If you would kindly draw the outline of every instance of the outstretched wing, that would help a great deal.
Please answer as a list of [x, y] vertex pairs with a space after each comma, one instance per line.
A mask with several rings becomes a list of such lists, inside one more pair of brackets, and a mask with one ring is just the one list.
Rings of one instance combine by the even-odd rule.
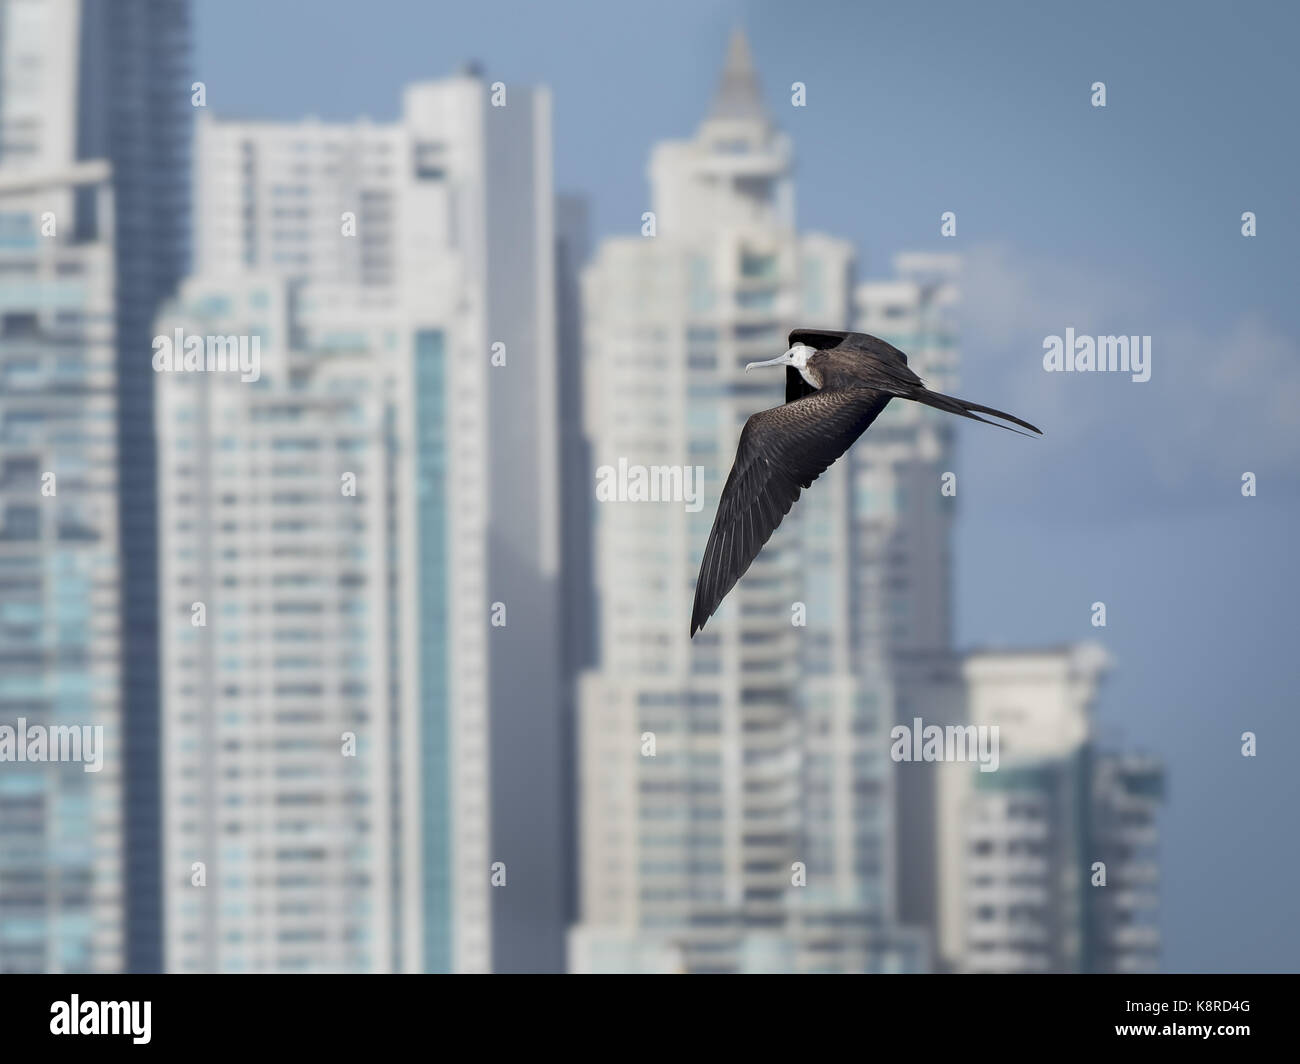
[[698, 575], [690, 635], [700, 629], [745, 572], [804, 488], [808, 486], [861, 435], [889, 402], [890, 394], [868, 389], [819, 391], [793, 402], [754, 414], [743, 427], [734, 463], [724, 487]]

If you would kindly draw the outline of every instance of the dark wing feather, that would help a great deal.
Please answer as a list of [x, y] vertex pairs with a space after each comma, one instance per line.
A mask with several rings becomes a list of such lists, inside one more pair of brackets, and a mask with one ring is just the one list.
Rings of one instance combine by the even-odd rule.
[[701, 628], [750, 565], [800, 494], [870, 426], [892, 396], [872, 389], [839, 389], [831, 391], [818, 391], [806, 397], [753, 415], [743, 427], [734, 464], [722, 491], [717, 514], [705, 548], [697, 581], [690, 635]]

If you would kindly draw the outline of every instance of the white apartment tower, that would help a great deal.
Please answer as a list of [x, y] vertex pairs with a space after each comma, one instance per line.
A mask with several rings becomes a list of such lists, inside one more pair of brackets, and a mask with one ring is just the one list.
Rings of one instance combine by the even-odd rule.
[[766, 114], [744, 37], [731, 40], [717, 100], [692, 140], [657, 145], [649, 165], [653, 199], [638, 236], [606, 240], [586, 274], [584, 288], [587, 423], [595, 466], [702, 467], [704, 491], [699, 509], [677, 502], [600, 502], [595, 505], [600, 668], [585, 677], [580, 702], [581, 920], [572, 937], [571, 967], [575, 970], [808, 971], [911, 970], [922, 964], [924, 938], [896, 928], [889, 865], [893, 816], [885, 736], [892, 721], [892, 692], [884, 669], [859, 668], [851, 621], [857, 608], [846, 548], [851, 511], [849, 470], [833, 466], [782, 525], [719, 612], [693, 641], [687, 637], [696, 571], [740, 429], [749, 415], [784, 396], [781, 372], [744, 374], [744, 363], [778, 354], [794, 326], [844, 328], [851, 319], [851, 246], [830, 237], [802, 234], [795, 227], [791, 144]]
[[970, 972], [1127, 972], [1155, 970], [1159, 949], [1155, 811], [1163, 790], [1162, 768], [1149, 758], [1100, 751], [1095, 743], [1093, 709], [1109, 660], [1100, 647], [1088, 644], [1055, 649], [975, 652], [964, 663], [968, 723], [1000, 729], [1000, 768], [984, 774], [968, 765], [943, 764], [939, 801], [941, 809], [941, 954], [947, 967]]
[[[262, 678], [261, 725], [302, 744], [311, 768], [276, 792], [246, 779], [215, 778], [215, 809], [296, 794], [285, 829], [326, 840], [315, 847], [268, 839], [247, 907], [227, 909], [220, 894], [188, 925], [169, 925], [169, 958], [192, 957], [184, 966], [225, 969], [227, 953], [191, 949], [234, 933], [267, 949], [238, 951], [260, 970], [557, 970], [563, 967], [560, 701], [553, 219], [548, 95], [542, 90], [490, 85], [474, 72], [407, 89], [402, 119], [392, 125], [207, 121], [199, 126], [196, 273], [172, 319], [213, 308], [194, 328], [210, 334], [270, 329], [262, 354], [280, 368], [255, 384], [214, 384], [249, 429], [233, 444], [246, 463], [219, 479], [225, 429], [159, 424], [160, 435], [186, 435], [213, 458], [206, 469], [173, 463], [171, 492], [191, 491], [214, 507], [231, 494], [253, 528], [302, 521], [313, 531], [268, 560], [253, 540], [236, 568], [262, 581], [246, 604], [276, 624], [294, 601], [313, 604], [291, 627], [308, 636], [313, 655], [354, 663], [362, 677], [323, 691], [306, 718], [277, 709], [273, 691], [300, 667], [248, 631], [239, 637], [261, 648], [233, 670], [240, 683]], [[279, 952], [252, 913], [295, 903], [302, 884], [278, 874], [284, 854], [312, 869], [304, 922], [315, 935]], [[195, 909], [187, 866], [198, 839], [192, 822], [168, 827], [167, 890], [176, 907]], [[180, 701], [168, 701], [169, 744], [204, 728], [239, 742], [249, 722], [228, 721], [215, 703], [186, 720]], [[162, 594], [172, 640], [195, 641], [181, 612], [189, 592], [170, 576]], [[315, 457], [285, 466], [283, 491], [267, 452], [292, 435]], [[168, 699], [193, 678], [178, 649], [167, 654]], [[163, 503], [165, 543], [180, 546], [182, 514], [170, 494]], [[338, 736], [347, 730], [364, 739], [366, 754], [342, 760]], [[280, 313], [251, 313], [246, 296], [260, 285]], [[327, 922], [355, 902], [354, 939]], [[340, 496], [340, 476], [366, 468], [355, 497]], [[510, 890], [490, 887], [494, 863], [502, 862]], [[177, 393], [189, 386], [178, 377], [159, 384]], [[217, 645], [211, 602], [206, 640]], [[209, 894], [232, 890], [209, 877]], [[328, 560], [307, 552], [318, 540]]]
[[164, 725], [166, 964], [172, 972], [385, 971], [411, 947], [401, 939], [397, 861], [410, 859], [395, 836], [400, 821], [389, 793], [407, 784], [393, 752], [414, 746], [416, 736], [389, 734], [405, 720], [390, 707], [392, 615], [387, 607], [390, 468], [387, 452], [386, 392], [381, 339], [323, 336], [293, 344], [289, 291], [273, 278], [248, 278], [214, 286], [200, 279], [187, 282], [177, 303], [165, 312], [159, 334], [242, 338], [257, 345], [259, 379], [246, 383], [238, 372], [161, 372], [156, 390], [163, 548], [160, 560]]

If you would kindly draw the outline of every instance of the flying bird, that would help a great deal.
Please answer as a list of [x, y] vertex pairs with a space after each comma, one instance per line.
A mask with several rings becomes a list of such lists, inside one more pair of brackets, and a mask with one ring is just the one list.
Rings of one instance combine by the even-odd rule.
[[774, 359], [749, 363], [745, 368], [786, 365], [786, 396], [784, 405], [758, 412], [748, 419], [741, 433], [733, 466], [724, 487], [698, 575], [691, 625], [691, 637], [701, 628], [749, 567], [798, 497], [869, 427], [893, 397], [903, 398], [1013, 431], [1020, 431], [979, 416], [985, 413], [1041, 435], [1040, 429], [1005, 412], [929, 390], [908, 366], [906, 356], [887, 342], [864, 333], [796, 329], [789, 336], [790, 349]]

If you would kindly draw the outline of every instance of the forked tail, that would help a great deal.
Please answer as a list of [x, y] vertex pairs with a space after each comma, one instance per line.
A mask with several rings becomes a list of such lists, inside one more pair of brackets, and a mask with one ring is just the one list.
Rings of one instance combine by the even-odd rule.
[[959, 398], [928, 390], [922, 386], [913, 389], [907, 393], [900, 393], [902, 397], [922, 403], [929, 406], [1024, 435], [1029, 434], [981, 417], [976, 412], [987, 414], [1020, 426], [1042, 436], [1042, 431], [1035, 426], [1008, 413]]

